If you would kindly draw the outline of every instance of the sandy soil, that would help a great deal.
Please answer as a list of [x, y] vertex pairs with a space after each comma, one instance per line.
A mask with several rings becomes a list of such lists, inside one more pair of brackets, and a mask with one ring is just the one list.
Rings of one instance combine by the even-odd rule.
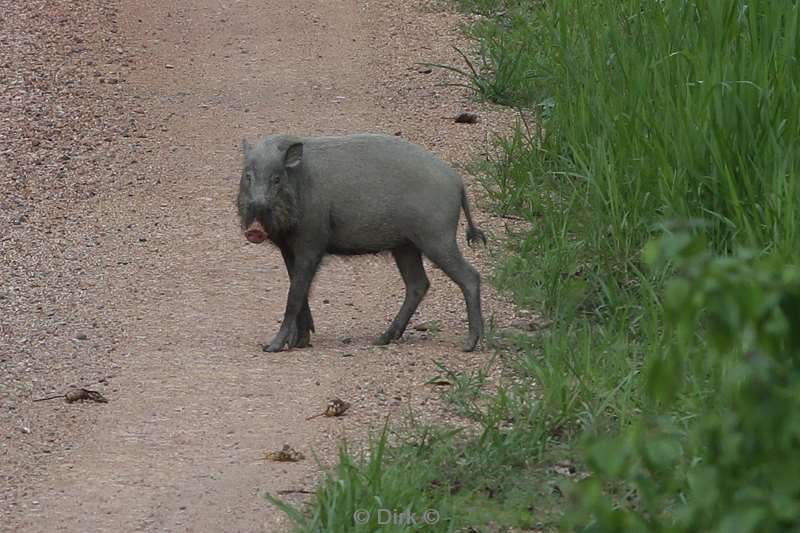
[[[490, 353], [460, 353], [467, 317], [460, 292], [442, 273], [427, 266], [433, 286], [411, 323], [439, 320], [441, 332], [409, 331], [402, 341], [384, 348], [371, 345], [400, 307], [404, 288], [393, 264], [386, 256], [327, 260], [318, 276], [310, 300], [317, 328], [312, 348], [265, 355], [258, 346], [277, 332], [289, 283], [278, 251], [266, 245], [248, 245], [239, 232], [234, 205], [243, 136], [252, 140], [267, 133], [330, 134], [368, 131], [397, 134], [425, 146], [457, 165], [479, 158], [490, 145], [491, 133], [506, 129], [513, 119], [509, 112], [474, 103], [466, 91], [440, 85], [453, 80], [445, 71], [421, 67], [418, 62], [458, 63], [451, 45], [464, 45], [457, 26], [463, 19], [443, 5], [419, 0], [196, 1], [0, 0], [0, 11], [8, 15], [0, 27], [2, 195], [0, 199], [0, 246], [3, 282], [0, 292], [0, 530], [15, 531], [276, 531], [287, 528], [286, 518], [262, 498], [266, 491], [312, 489], [320, 474], [311, 453], [330, 463], [342, 438], [359, 441], [389, 419], [400, 423], [410, 410], [423, 422], [451, 418], [436, 389], [424, 383], [437, 374], [436, 360], [457, 371], [484, 365]], [[480, 187], [470, 182], [469, 189], [477, 220], [492, 239], [489, 249], [463, 250], [487, 279], [505, 224], [481, 210]], [[107, 395], [108, 404], [31, 401], [63, 390], [70, 385], [89, 386]], [[513, 320], [511, 308], [484, 283], [484, 315], [501, 326]], [[353, 403], [346, 417], [305, 421], [335, 396]], [[287, 443], [310, 458], [298, 463], [265, 462], [262, 454]], [[462, 111], [478, 111], [482, 120], [476, 125], [455, 124], [450, 118]]]

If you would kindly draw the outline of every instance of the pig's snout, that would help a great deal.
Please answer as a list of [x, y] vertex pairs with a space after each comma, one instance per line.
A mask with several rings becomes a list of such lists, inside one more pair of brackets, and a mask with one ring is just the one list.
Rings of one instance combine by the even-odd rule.
[[246, 229], [244, 233], [245, 238], [250, 242], [258, 244], [264, 242], [267, 238], [267, 234], [262, 224], [256, 220], [249, 225]]

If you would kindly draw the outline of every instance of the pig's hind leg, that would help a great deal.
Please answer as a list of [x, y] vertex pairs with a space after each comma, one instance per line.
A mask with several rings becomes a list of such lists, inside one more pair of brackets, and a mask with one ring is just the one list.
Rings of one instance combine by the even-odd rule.
[[463, 258], [454, 236], [449, 239], [440, 238], [422, 243], [421, 250], [429, 259], [446, 273], [460, 288], [465, 299], [469, 325], [469, 332], [463, 346], [463, 350], [467, 352], [474, 351], [483, 335], [483, 322], [481, 310], [480, 285], [480, 274]]
[[405, 284], [406, 292], [404, 301], [397, 315], [388, 328], [374, 344], [385, 345], [393, 340], [398, 339], [402, 336], [412, 316], [428, 290], [430, 283], [424, 269], [420, 250], [414, 245], [410, 243], [392, 250], [392, 254]]

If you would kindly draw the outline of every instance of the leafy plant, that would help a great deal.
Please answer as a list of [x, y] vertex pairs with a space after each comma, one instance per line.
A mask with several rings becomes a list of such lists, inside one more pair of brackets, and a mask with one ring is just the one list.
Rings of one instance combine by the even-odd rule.
[[666, 323], [673, 342], [668, 351], [649, 360], [645, 373], [649, 406], [643, 419], [617, 437], [600, 439], [587, 446], [587, 460], [596, 475], [584, 482], [577, 493], [580, 512], [571, 515], [569, 522], [604, 531], [783, 531], [800, 528], [800, 478], [792, 474], [800, 468], [800, 335], [800, 268], [744, 251], [733, 257], [715, 257], [708, 253], [703, 239], [683, 233], [664, 237], [647, 248], [650, 265], [670, 264], [683, 273], [668, 283], [665, 292]]

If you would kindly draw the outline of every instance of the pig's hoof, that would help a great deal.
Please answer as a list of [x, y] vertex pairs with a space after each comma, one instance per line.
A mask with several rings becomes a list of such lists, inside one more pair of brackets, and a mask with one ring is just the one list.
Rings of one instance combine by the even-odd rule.
[[268, 348], [264, 351], [275, 352], [281, 351], [286, 346], [288, 350], [296, 347], [300, 339], [299, 330], [295, 322], [293, 323], [285, 329], [289, 330], [284, 333], [283, 325], [279, 332], [270, 344]]
[[293, 344], [290, 344], [290, 347], [295, 348], [305, 348], [311, 346], [310, 339], [310, 332], [306, 331], [305, 333], [299, 336]]
[[464, 352], [471, 352], [475, 350], [478, 345], [479, 337], [473, 337], [475, 338], [470, 337], [464, 342], [463, 349]]
[[395, 330], [392, 326], [387, 331], [382, 334], [373, 344], [379, 346], [388, 345], [391, 341], [401, 339], [403, 332]]
[[389, 330], [381, 335], [380, 337], [373, 342], [374, 345], [379, 346], [383, 346], [387, 345], [392, 341], [399, 337], [391, 330]]
[[295, 327], [296, 328], [292, 328], [292, 330], [287, 340], [286, 345], [290, 348], [296, 347], [298, 343], [299, 339], [299, 334], [297, 328]]
[[278, 352], [282, 351], [285, 345], [285, 341], [279, 343], [274, 341], [267, 345], [263, 345], [263, 352]]

